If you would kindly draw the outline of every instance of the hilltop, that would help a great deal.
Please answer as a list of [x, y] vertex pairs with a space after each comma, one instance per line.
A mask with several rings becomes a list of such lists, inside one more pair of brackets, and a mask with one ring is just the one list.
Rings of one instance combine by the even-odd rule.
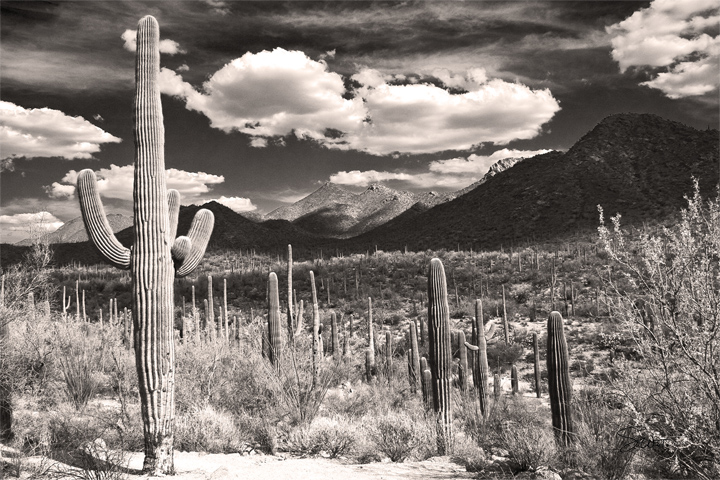
[[684, 196], [692, 193], [693, 177], [699, 179], [702, 196], [713, 197], [718, 180], [718, 130], [701, 131], [651, 114], [619, 114], [605, 118], [565, 153], [552, 152], [525, 159], [491, 177], [463, 195], [415, 215], [404, 215], [352, 240], [353, 248], [360, 249], [379, 244], [385, 249], [401, 249], [406, 245], [412, 249], [471, 247], [487, 248], [529, 239], [547, 239], [595, 229], [599, 222], [598, 205], [603, 206], [606, 218], [620, 212], [626, 224], [651, 219], [662, 220], [674, 214], [685, 205]]

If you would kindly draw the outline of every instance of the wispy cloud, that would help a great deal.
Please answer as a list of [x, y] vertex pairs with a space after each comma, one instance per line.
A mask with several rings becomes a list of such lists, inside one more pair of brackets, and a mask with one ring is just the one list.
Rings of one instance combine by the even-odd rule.
[[720, 47], [720, 37], [717, 33], [717, 26], [720, 22], [720, 8], [715, 0], [654, 0], [648, 8], [639, 10], [625, 20], [606, 28], [612, 39], [612, 56], [618, 63], [622, 73], [632, 67], [652, 68], [653, 79], [641, 84], [663, 91], [669, 98], [679, 98], [706, 94], [717, 89]]
[[58, 110], [48, 108], [26, 109], [10, 102], [0, 101], [0, 141], [3, 145], [2, 152], [3, 158], [16, 157], [23, 157], [27, 159], [38, 157], [59, 157], [67, 159], [92, 158], [92, 154], [100, 150], [100, 145], [106, 143], [117, 143], [122, 140], [106, 132], [81, 117], [71, 117]]
[[488, 156], [477, 155], [473, 154], [466, 158], [455, 158], [432, 161], [428, 165], [428, 171], [411, 173], [399, 171], [356, 170], [350, 171], [340, 171], [330, 176], [329, 180], [334, 183], [342, 185], [365, 187], [373, 183], [383, 182], [390, 183], [401, 188], [451, 191], [463, 188], [481, 179], [496, 161], [506, 158], [530, 157], [548, 152], [548, 150], [529, 151], [519, 150], [501, 149]]
[[216, 199], [204, 200], [204, 202], [212, 201], [216, 201], [221, 204], [226, 206], [236, 212], [248, 212], [257, 210], [257, 206], [253, 204], [249, 198], [239, 197], [230, 197], [222, 196]]
[[2, 232], [0, 239], [0, 243], [14, 243], [25, 238], [38, 236], [45, 233], [49, 233], [54, 231], [61, 227], [64, 223], [49, 212], [42, 211], [33, 213], [24, 213], [9, 215], [0, 215], [0, 232]]
[[[222, 175], [215, 175], [202, 172], [189, 172], [172, 168], [166, 170], [167, 188], [179, 190], [183, 202], [199, 198], [210, 191], [213, 186], [223, 183], [225, 179]], [[102, 197], [121, 200], [132, 200], [134, 169], [133, 165], [121, 166], [111, 165], [110, 168], [102, 168], [96, 171], [98, 191]], [[71, 169], [59, 182], [55, 182], [44, 188], [50, 198], [74, 198], [78, 172]]]

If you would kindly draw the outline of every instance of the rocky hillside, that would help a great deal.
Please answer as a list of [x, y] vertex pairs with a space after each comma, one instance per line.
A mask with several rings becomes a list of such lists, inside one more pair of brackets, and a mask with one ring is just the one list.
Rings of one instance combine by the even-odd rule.
[[352, 240], [352, 245], [359, 249], [377, 244], [386, 249], [401, 249], [406, 245], [413, 249], [470, 247], [492, 247], [516, 241], [564, 236], [579, 231], [594, 230], [598, 224], [598, 204], [603, 206], [606, 218], [620, 212], [625, 224], [650, 219], [662, 219], [674, 214], [685, 204], [684, 197], [692, 192], [693, 177], [699, 179], [702, 195], [714, 195], [719, 176], [718, 167], [718, 130], [701, 131], [651, 114], [617, 114], [605, 119], [583, 137], [567, 153], [553, 152], [526, 159], [495, 175], [464, 195], [413, 216], [403, 215], [374, 230]]

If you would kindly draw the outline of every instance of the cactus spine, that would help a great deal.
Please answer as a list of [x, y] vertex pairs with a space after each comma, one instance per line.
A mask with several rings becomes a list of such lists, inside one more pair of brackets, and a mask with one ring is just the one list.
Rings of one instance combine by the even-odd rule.
[[269, 359], [277, 371], [279, 369], [279, 358], [281, 350], [281, 332], [280, 307], [278, 285], [278, 280], [275, 273], [271, 272], [269, 276], [268, 320], [268, 337], [269, 343], [268, 347]]
[[559, 312], [553, 311], [550, 315], [547, 326], [548, 330], [547, 350], [548, 387], [550, 398], [553, 427], [557, 444], [566, 446], [572, 443], [574, 434], [571, 410], [572, 385], [569, 373], [569, 360], [568, 349], [563, 329], [563, 318]]
[[447, 297], [447, 284], [443, 265], [439, 258], [433, 258], [430, 263], [428, 278], [428, 326], [430, 365], [432, 378], [433, 396], [433, 407], [437, 417], [437, 443], [439, 454], [444, 455], [450, 453], [452, 449], [452, 415], [451, 392], [450, 387], [452, 358], [450, 341], [449, 308]]
[[106, 260], [117, 267], [131, 270], [134, 320], [136, 336], [135, 349], [145, 440], [144, 472], [151, 475], [174, 474], [173, 450], [175, 369], [173, 314], [173, 276], [186, 276], [199, 264], [211, 235], [214, 218], [211, 211], [201, 210], [197, 213], [187, 236], [175, 239], [180, 194], [167, 190], [164, 156], [164, 128], [159, 86], [159, 29], [156, 19], [146, 15], [138, 24], [136, 58], [136, 93], [134, 105], [134, 134], [135, 144], [133, 244], [132, 250], [125, 247], [116, 239], [107, 220], [100, 199], [94, 172], [88, 169], [78, 173], [77, 190], [85, 225], [90, 237]]

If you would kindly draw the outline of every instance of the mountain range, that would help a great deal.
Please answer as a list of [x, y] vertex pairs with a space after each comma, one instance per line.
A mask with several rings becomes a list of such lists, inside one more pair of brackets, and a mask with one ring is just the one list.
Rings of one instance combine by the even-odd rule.
[[[606, 219], [620, 212], [624, 224], [669, 218], [685, 205], [684, 196], [692, 193], [694, 177], [699, 182], [701, 194], [707, 198], [717, 194], [720, 137], [717, 129], [699, 130], [650, 114], [617, 114], [604, 119], [565, 152], [555, 151], [523, 159], [505, 159], [497, 162], [481, 180], [458, 192], [413, 194], [374, 184], [357, 195], [329, 182], [292, 205], [282, 207], [261, 218], [249, 219], [214, 201], [203, 206], [213, 211], [217, 218], [209, 249], [234, 249], [249, 248], [276, 252], [290, 242], [296, 251], [321, 248], [363, 251], [376, 245], [385, 250], [408, 248], [415, 250], [464, 247], [489, 248], [530, 239], [545, 240], [596, 230], [599, 221], [598, 204], [603, 207]], [[198, 206], [181, 208], [178, 233], [186, 231]], [[56, 246], [56, 253], [82, 251], [87, 254], [87, 243], [65, 244]], [[123, 243], [132, 241], [131, 227], [117, 233]], [[75, 225], [73, 233], [57, 231], [56, 238], [80, 238]], [[8, 249], [3, 247], [3, 264]]]

